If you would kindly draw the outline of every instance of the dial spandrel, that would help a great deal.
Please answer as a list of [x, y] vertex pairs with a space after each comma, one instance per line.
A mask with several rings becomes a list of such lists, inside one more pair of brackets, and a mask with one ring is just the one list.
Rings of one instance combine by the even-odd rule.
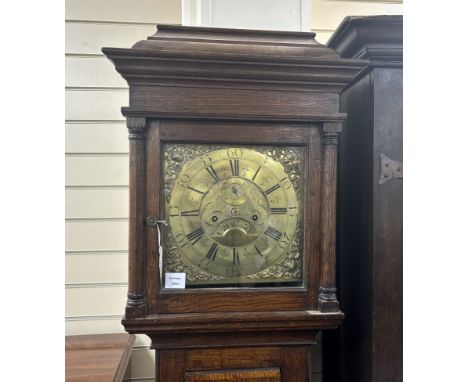
[[164, 236], [164, 271], [169, 272], [186, 272], [188, 286], [215, 286], [302, 282], [303, 246], [303, 215], [302, 211], [304, 190], [304, 149], [299, 147], [290, 148], [257, 146], [227, 147], [210, 145], [168, 144], [164, 146], [164, 163], [165, 209], [169, 227]]

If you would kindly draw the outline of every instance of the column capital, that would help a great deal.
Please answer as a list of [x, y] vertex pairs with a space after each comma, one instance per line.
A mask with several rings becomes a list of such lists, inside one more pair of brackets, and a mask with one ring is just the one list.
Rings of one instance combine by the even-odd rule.
[[146, 138], [146, 118], [144, 117], [136, 117], [128, 116], [126, 119], [127, 123], [127, 127], [129, 132], [129, 140], [145, 140]]
[[339, 141], [339, 137], [341, 133], [342, 129], [342, 123], [340, 122], [324, 122], [322, 128], [322, 145], [337, 145]]

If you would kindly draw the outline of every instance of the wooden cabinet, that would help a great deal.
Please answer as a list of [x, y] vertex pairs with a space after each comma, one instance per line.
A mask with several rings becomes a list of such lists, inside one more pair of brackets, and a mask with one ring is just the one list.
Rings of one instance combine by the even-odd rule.
[[136, 336], [123, 333], [113, 334], [83, 335], [67, 336], [65, 339], [65, 380], [68, 382], [122, 382], [130, 377], [130, 359]]
[[[311, 372], [310, 367], [310, 346], [292, 346], [284, 347], [274, 346], [256, 347], [242, 347], [207, 349], [193, 349], [160, 351], [159, 358], [161, 368], [159, 372], [160, 381], [176, 382], [189, 381], [214, 381], [259, 382], [294, 381], [308, 381]], [[180, 369], [175, 372], [176, 364]]]
[[279, 368], [272, 369], [263, 369], [231, 371], [190, 372], [186, 374], [186, 382], [198, 382], [223, 381], [230, 382], [228, 381], [251, 382], [281, 382], [281, 373]]
[[345, 58], [365, 58], [370, 60], [370, 66], [342, 94], [340, 100], [340, 110], [349, 114], [341, 139], [338, 214], [339, 218], [337, 276], [340, 303], [347, 316], [343, 325], [337, 333], [330, 333], [324, 342], [330, 348], [325, 351], [330, 381], [357, 382], [393, 382], [402, 381], [402, 347], [403, 325], [402, 230], [403, 168], [402, 159], [403, 106], [402, 93], [403, 77], [402, 16], [376, 16], [372, 17], [352, 17], [345, 19], [327, 44]]
[[314, 33], [261, 31], [159, 25], [157, 33], [129, 49], [103, 48], [105, 55], [111, 59], [130, 87], [130, 105], [121, 109], [127, 120], [130, 141], [129, 288], [123, 324], [129, 333], [144, 333], [150, 337], [157, 356], [157, 373], [160, 382], [217, 380], [310, 382], [311, 346], [320, 330], [337, 328], [343, 319], [336, 293], [335, 276], [337, 159], [339, 138], [346, 115], [339, 112], [339, 93], [367, 65], [366, 61], [340, 58], [336, 52], [317, 43]]

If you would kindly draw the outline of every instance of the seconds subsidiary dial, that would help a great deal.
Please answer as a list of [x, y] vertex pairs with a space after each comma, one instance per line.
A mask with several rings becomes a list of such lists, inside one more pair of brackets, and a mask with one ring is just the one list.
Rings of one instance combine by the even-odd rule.
[[279, 262], [287, 252], [291, 245], [298, 225], [298, 200], [292, 183], [285, 171], [283, 165], [264, 154], [249, 148], [224, 148], [211, 151], [185, 163], [180, 172], [174, 185], [168, 205], [168, 219], [171, 233], [176, 247], [184, 262], [209, 274], [226, 284], [237, 284], [249, 276], [254, 275]]

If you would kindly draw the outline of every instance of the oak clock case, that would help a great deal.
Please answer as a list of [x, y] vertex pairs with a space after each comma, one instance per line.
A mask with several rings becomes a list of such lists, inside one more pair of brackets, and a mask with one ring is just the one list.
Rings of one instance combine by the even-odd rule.
[[164, 198], [164, 210], [168, 228], [164, 230], [164, 268], [167, 272], [186, 273], [187, 287], [258, 286], [302, 286], [303, 246], [303, 219], [305, 174], [304, 167], [305, 151], [302, 147], [165, 144], [163, 148]]
[[[168, 382], [229, 380], [256, 381], [311, 382], [317, 335], [321, 330], [338, 328], [344, 317], [339, 306], [335, 282], [337, 157], [340, 134], [346, 115], [339, 112], [339, 94], [368, 63], [360, 60], [341, 59], [336, 52], [316, 42], [314, 33], [242, 30], [158, 25], [158, 32], [128, 49], [102, 48], [129, 85], [129, 106], [121, 108], [129, 131], [130, 196], [128, 293], [123, 324], [127, 332], [147, 334], [156, 353], [157, 380]], [[185, 288], [176, 288], [165, 285], [165, 275], [185, 273]]]

